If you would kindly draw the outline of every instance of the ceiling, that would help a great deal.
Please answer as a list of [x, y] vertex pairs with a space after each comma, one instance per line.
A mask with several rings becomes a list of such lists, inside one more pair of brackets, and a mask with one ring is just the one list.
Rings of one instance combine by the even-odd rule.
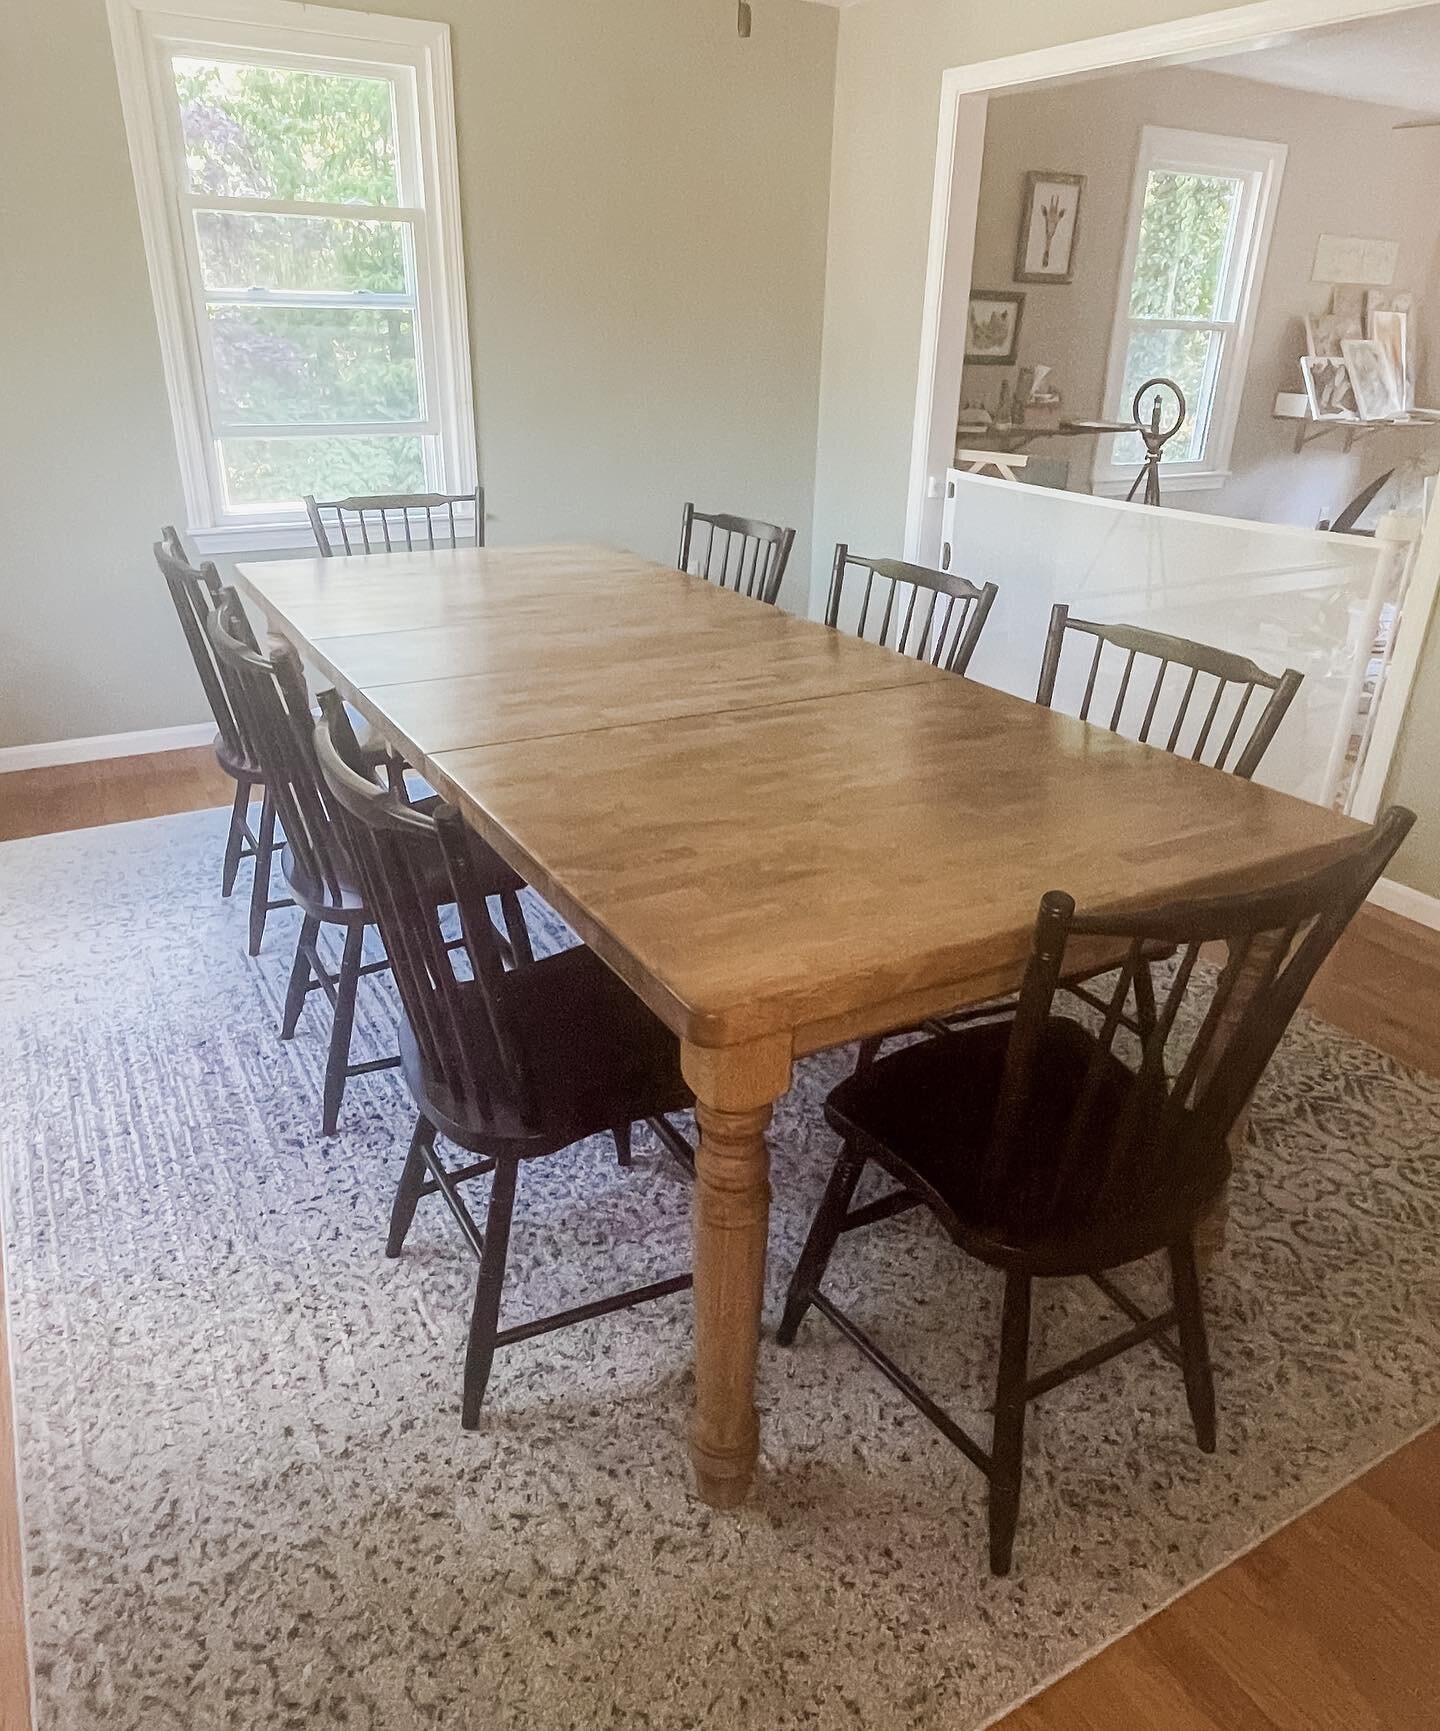
[[1293, 36], [1268, 46], [1191, 64], [1270, 84], [1384, 105], [1418, 115], [1440, 115], [1440, 4], [1376, 19], [1368, 19]]

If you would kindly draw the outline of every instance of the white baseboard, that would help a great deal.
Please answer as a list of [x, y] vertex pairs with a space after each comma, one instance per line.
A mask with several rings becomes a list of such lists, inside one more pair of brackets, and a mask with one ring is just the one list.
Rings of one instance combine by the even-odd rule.
[[143, 730], [0, 748], [0, 773], [160, 752], [209, 744], [216, 734], [213, 721], [147, 730]]
[[1381, 878], [1372, 890], [1369, 899], [1372, 903], [1434, 930], [1440, 930], [1440, 898], [1431, 896], [1389, 878]]

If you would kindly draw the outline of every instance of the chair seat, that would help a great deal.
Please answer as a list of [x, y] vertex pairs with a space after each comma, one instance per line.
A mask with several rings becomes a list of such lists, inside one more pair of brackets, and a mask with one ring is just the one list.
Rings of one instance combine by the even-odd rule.
[[[593, 1134], [690, 1106], [694, 1099], [680, 1072], [678, 1041], [645, 1004], [587, 947], [577, 946], [507, 972], [500, 984], [499, 1001], [531, 1077], [539, 1120], [528, 1126], [503, 1102], [484, 1117], [467, 1101], [457, 1101], [430, 1073], [407, 1021], [400, 1021], [399, 1038], [402, 1071], [421, 1111], [448, 1139], [483, 1156], [498, 1142], [528, 1141], [532, 1155], [556, 1151]], [[463, 1012], [477, 1028], [476, 1051], [490, 1049], [480, 1032], [487, 1012], [479, 987], [461, 986]]]
[[[1116, 1169], [1109, 1170], [1110, 1134], [1133, 1091], [1134, 1073], [1108, 1053], [1081, 1133], [1095, 1158], [1065, 1161], [1066, 1180], [1057, 1185], [1058, 1152], [1070, 1131], [1097, 1042], [1078, 1022], [1054, 1016], [1045, 1033], [1039, 1072], [1046, 1079], [1019, 1138], [1002, 1196], [986, 1195], [987, 1156], [1012, 1024], [1011, 1018], [961, 1029], [901, 1049], [858, 1071], [830, 1094], [825, 1108], [828, 1121], [926, 1199], [959, 1244], [988, 1262], [1057, 1275], [1122, 1264], [1167, 1246], [1221, 1188], [1229, 1174], [1229, 1154], [1223, 1142], [1194, 1162], [1176, 1161], [1161, 1130], [1162, 1091]], [[1173, 1174], [1189, 1165], [1190, 1176], [1182, 1186]]]
[[263, 781], [263, 773], [258, 765], [246, 758], [242, 752], [232, 750], [221, 734], [217, 732], [212, 742], [212, 748], [219, 767], [234, 780], [247, 779], [257, 784]]

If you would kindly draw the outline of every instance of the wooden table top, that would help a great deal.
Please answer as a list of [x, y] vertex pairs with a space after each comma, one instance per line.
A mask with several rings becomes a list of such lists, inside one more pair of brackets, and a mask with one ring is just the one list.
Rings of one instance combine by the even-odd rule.
[[1087, 909], [1248, 885], [1327, 858], [1360, 828], [1318, 807], [1176, 758], [630, 556], [590, 547], [482, 550], [242, 565], [240, 584], [267, 614], [685, 1040], [726, 1047], [786, 1031], [797, 1054], [1009, 988], [1019, 979], [1040, 895], [1061, 887]]

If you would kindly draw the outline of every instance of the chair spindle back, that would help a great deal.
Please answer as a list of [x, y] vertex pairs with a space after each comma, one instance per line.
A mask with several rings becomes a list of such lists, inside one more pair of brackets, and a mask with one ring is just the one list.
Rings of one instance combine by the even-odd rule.
[[[1043, 898], [1033, 935], [1031, 957], [1016, 1010], [983, 1183], [988, 1211], [998, 1223], [1022, 1209], [1028, 1221], [1063, 1220], [1076, 1195], [1105, 1190], [1137, 1209], [1163, 1201], [1126, 1186], [1130, 1174], [1158, 1168], [1143, 1153], [1161, 1146], [1167, 1196], [1185, 1197], [1187, 1178], [1212, 1160], [1253, 1091], [1314, 975], [1415, 822], [1412, 812], [1393, 806], [1342, 858], [1276, 888], [1116, 915], [1077, 913], [1071, 896], [1054, 890]], [[1078, 966], [1066, 953], [1072, 939], [1127, 953], [1109, 997], [1098, 1005], [1100, 1027], [1082, 1076], [1071, 1078], [1074, 1106], [1062, 1135], [1047, 1134], [1043, 1161], [1035, 1158], [1037, 1112], [1056, 1083], [1054, 1050], [1048, 1042], [1060, 982]], [[1152, 1027], [1141, 1039], [1126, 1033], [1125, 1005], [1157, 942], [1179, 952], [1169, 979], [1155, 977]], [[1223, 945], [1226, 958], [1218, 972], [1196, 971], [1202, 945]]]
[[[872, 641], [962, 675], [968, 667], [998, 592], [994, 582], [978, 586], [967, 579], [896, 559], [868, 558], [853, 554], [845, 543], [837, 543], [824, 623], [864, 639], [870, 631]], [[846, 586], [853, 573], [848, 598], [860, 591], [857, 615], [842, 625], [841, 615], [848, 612]]]
[[795, 529], [732, 515], [703, 513], [687, 502], [683, 509], [678, 569], [768, 604], [776, 603], [794, 539]]
[[[489, 889], [471, 833], [455, 809], [441, 804], [431, 815], [407, 804], [392, 775], [390, 788], [382, 785], [356, 748], [353, 732], [338, 694], [330, 690], [320, 695], [322, 717], [313, 730], [314, 751], [366, 903], [377, 921], [408, 1022], [434, 1084], [455, 1102], [458, 1115], [520, 1130], [535, 1121], [528, 1068], [504, 1010], [504, 960], [486, 902]], [[458, 975], [433, 892], [433, 863], [437, 841], [447, 866], [470, 975], [469, 981]], [[477, 991], [484, 1015], [469, 1013]]]
[[152, 549], [163, 576], [224, 747], [233, 758], [252, 762], [256, 761], [243, 736], [240, 723], [207, 635], [206, 620], [222, 587], [216, 566], [208, 561], [197, 568], [190, 564], [176, 529], [167, 525]]
[[312, 736], [313, 720], [303, 669], [295, 650], [287, 643], [275, 641], [268, 656], [261, 653], [234, 588], [221, 588], [207, 620], [207, 631], [219, 665], [224, 671], [247, 737], [251, 740], [282, 825], [286, 844], [300, 874], [337, 906], [343, 903], [344, 860], [315, 756]]
[[[1052, 706], [1067, 635], [1082, 635], [1095, 639], [1078, 715], [1142, 743], [1152, 743], [1247, 779], [1254, 774], [1304, 679], [1293, 669], [1273, 676], [1246, 657], [1189, 640], [1125, 624], [1102, 624], [1073, 618], [1063, 603], [1053, 608], [1037, 695], [1039, 704]], [[1099, 713], [1091, 715], [1102, 675], [1119, 668], [1112, 694], [1107, 676]], [[1270, 694], [1257, 708], [1250, 702], [1257, 691]], [[1115, 651], [1110, 668], [1102, 667], [1107, 646]], [[1158, 663], [1153, 678], [1137, 661]]]
[[[484, 489], [478, 487], [475, 492], [451, 495], [436, 493], [354, 496], [332, 501], [319, 501], [307, 494], [304, 501], [320, 555], [327, 557], [485, 545]], [[473, 508], [474, 534], [464, 535], [456, 511]]]

